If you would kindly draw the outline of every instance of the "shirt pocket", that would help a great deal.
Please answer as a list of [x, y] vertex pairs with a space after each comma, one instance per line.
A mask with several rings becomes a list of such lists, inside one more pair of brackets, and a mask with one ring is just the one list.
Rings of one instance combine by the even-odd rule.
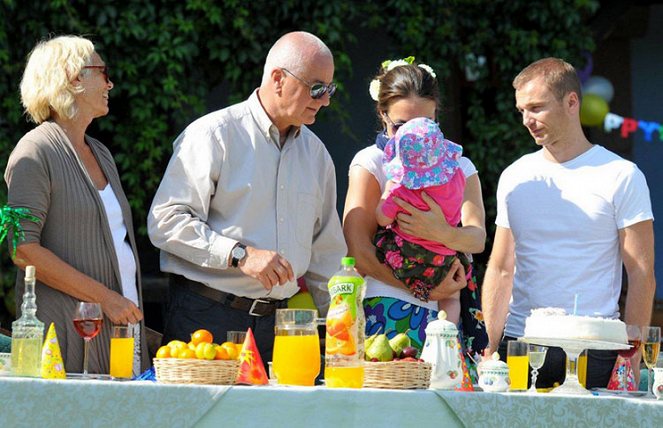
[[297, 199], [296, 214], [297, 223], [295, 224], [296, 238], [299, 245], [309, 250], [311, 249], [314, 232], [315, 224], [318, 218], [317, 217], [318, 198], [314, 195], [299, 192]]

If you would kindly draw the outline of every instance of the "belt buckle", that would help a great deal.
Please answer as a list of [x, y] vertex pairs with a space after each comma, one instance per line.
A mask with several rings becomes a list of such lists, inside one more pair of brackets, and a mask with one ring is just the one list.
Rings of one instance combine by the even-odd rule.
[[255, 309], [257, 303], [270, 304], [270, 301], [261, 299], [255, 299], [252, 304], [251, 307], [248, 312], [250, 314], [248, 315], [257, 316], [263, 316], [262, 314], [254, 313], [254, 309]]

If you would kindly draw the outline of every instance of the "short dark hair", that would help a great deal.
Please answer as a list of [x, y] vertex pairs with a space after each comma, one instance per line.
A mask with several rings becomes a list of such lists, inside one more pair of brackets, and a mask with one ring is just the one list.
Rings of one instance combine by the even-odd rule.
[[440, 101], [439, 90], [437, 80], [429, 72], [415, 64], [395, 67], [391, 70], [387, 70], [382, 66], [380, 72], [376, 77], [380, 82], [380, 89], [378, 94], [377, 109], [378, 117], [387, 110], [392, 102], [414, 95], [418, 97], [435, 101], [436, 111], [439, 109]]
[[581, 101], [582, 95], [581, 84], [577, 73], [574, 67], [570, 64], [561, 59], [551, 57], [541, 59], [531, 64], [521, 71], [515, 78], [512, 83], [513, 87], [517, 90], [535, 78], [542, 77], [544, 81], [556, 98], [561, 101], [568, 93], [575, 92]]

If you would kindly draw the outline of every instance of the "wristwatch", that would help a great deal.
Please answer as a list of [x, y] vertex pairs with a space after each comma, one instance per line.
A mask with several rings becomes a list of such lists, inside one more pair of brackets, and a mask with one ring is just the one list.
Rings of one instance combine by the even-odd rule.
[[232, 267], [238, 267], [239, 262], [246, 257], [247, 254], [246, 249], [246, 245], [239, 243], [237, 246], [232, 249], [231, 254], [232, 255], [231, 264]]

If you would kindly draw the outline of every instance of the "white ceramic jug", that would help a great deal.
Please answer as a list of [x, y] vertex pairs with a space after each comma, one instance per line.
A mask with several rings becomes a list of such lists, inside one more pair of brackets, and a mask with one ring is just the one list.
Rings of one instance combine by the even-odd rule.
[[653, 383], [652, 390], [654, 394], [658, 400], [663, 400], [663, 368], [654, 368], [654, 379]]
[[446, 320], [446, 314], [443, 310], [438, 312], [438, 320], [429, 323], [426, 329], [426, 338], [421, 357], [425, 361], [431, 363], [432, 367], [430, 389], [452, 390], [456, 386], [461, 384], [463, 377], [463, 373], [459, 353], [457, 348], [458, 344], [458, 330], [454, 324]]

